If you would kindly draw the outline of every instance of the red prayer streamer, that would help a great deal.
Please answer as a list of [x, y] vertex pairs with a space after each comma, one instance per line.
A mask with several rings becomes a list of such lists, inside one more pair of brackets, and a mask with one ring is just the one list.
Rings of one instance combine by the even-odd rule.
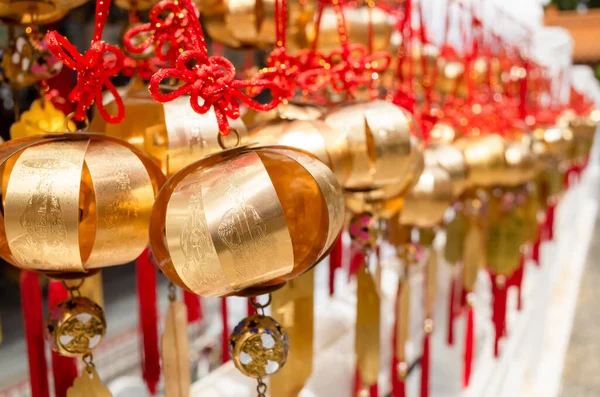
[[[119, 48], [103, 42], [101, 38], [110, 6], [110, 0], [96, 0], [96, 17], [93, 41], [89, 50], [82, 54], [63, 36], [54, 31], [47, 32], [46, 41], [49, 51], [58, 57], [65, 66], [77, 72], [77, 84], [69, 95], [69, 100], [77, 104], [74, 116], [75, 120], [82, 121], [86, 119], [88, 111], [96, 101], [100, 115], [109, 123], [118, 123], [122, 121], [124, 116], [124, 108], [122, 100], [115, 87], [110, 81], [110, 77], [117, 75], [123, 68], [125, 57]], [[117, 108], [117, 115], [110, 115], [103, 104], [102, 92], [105, 87], [114, 97]]]
[[193, 323], [197, 321], [201, 321], [203, 318], [203, 314], [201, 298], [197, 295], [189, 291], [184, 290], [184, 300], [187, 310], [188, 324]]
[[[52, 364], [52, 370], [54, 383], [55, 397], [66, 397], [68, 388], [71, 387], [78, 374], [76, 359], [62, 356], [53, 350], [51, 354]], [[67, 289], [62, 284], [60, 281], [50, 280], [48, 288], [48, 306], [50, 310], [52, 308], [69, 297]]]
[[222, 355], [222, 364], [230, 360], [229, 354], [229, 333], [228, 318], [227, 297], [221, 297], [221, 311], [222, 325], [223, 327], [221, 339]]
[[343, 254], [343, 245], [342, 234], [340, 234], [335, 242], [329, 257], [329, 291], [330, 295], [333, 295], [335, 291], [335, 272], [338, 268], [342, 268]]
[[522, 311], [522, 287], [524, 272], [525, 260], [525, 256], [521, 255], [519, 266], [515, 272], [512, 276], [510, 280], [510, 285], [516, 287], [518, 292], [517, 297], [517, 307], [518, 311]]
[[467, 317], [467, 321], [465, 339], [464, 357], [463, 378], [463, 387], [466, 388], [469, 386], [472, 372], [472, 368], [474, 353], [475, 338], [474, 329], [474, 308], [470, 303]]
[[452, 276], [451, 284], [450, 285], [449, 297], [448, 304], [449, 302], [448, 313], [448, 330], [447, 341], [448, 345], [454, 345], [454, 326], [456, 315], [455, 316], [456, 296], [456, 285], [457, 287], [456, 277]]
[[490, 273], [491, 278], [493, 301], [493, 322], [495, 330], [494, 351], [495, 358], [499, 356], [499, 342], [505, 332], [506, 326], [506, 314], [507, 294], [508, 286], [506, 282], [499, 282], [498, 277], [503, 277]]
[[25, 334], [27, 346], [31, 392], [31, 397], [49, 397], [48, 374], [45, 353], [44, 326], [43, 321], [42, 296], [37, 273], [22, 271], [20, 281], [21, 302], [23, 310]]
[[150, 254], [149, 249], [145, 249], [137, 259], [136, 268], [137, 287], [140, 334], [140, 338], [142, 345], [140, 350], [141, 356], [142, 374], [149, 391], [153, 396], [156, 392], [160, 378], [160, 357], [158, 341], [158, 332], [157, 325], [158, 321], [157, 304], [156, 275], [156, 269], [149, 259]]
[[430, 363], [430, 342], [431, 332], [425, 332], [423, 343], [423, 349], [421, 363], [421, 382], [420, 397], [429, 397], [429, 385]]

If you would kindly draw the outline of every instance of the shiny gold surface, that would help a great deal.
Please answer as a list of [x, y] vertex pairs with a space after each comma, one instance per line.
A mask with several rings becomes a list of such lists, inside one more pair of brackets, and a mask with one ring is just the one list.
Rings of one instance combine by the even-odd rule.
[[70, 357], [82, 357], [92, 351], [101, 341], [106, 331], [106, 321], [102, 309], [95, 303], [87, 298], [78, 297], [80, 298], [70, 298], [59, 303], [50, 310], [46, 324], [46, 339], [53, 350], [63, 356]]
[[[245, 288], [261, 286], [266, 287], [280, 284], [299, 275], [315, 264], [329, 251], [343, 224], [343, 203], [340, 189], [331, 172], [325, 165], [306, 153], [282, 147], [266, 147], [255, 149], [243, 147], [207, 157], [174, 175], [159, 194], [153, 211], [151, 223], [151, 246], [161, 269], [174, 282], [203, 296], [218, 296], [230, 294], [243, 294]], [[166, 240], [161, 232], [166, 229]]]
[[536, 128], [533, 133], [539, 139], [546, 143], [550, 153], [562, 160], [567, 156], [571, 146], [571, 142], [573, 138], [573, 132], [568, 127], [557, 125], [552, 126], [542, 127]]
[[[208, 0], [199, 2], [203, 13], [203, 25], [210, 37], [214, 40], [224, 45], [235, 48], [244, 47], [256, 47], [263, 48], [275, 44], [275, 0], [219, 0], [215, 1]], [[296, 37], [313, 14], [316, 2], [310, 1], [290, 2], [288, 8], [287, 37]]]
[[456, 140], [459, 136], [458, 131], [448, 123], [439, 122], [435, 124], [430, 132], [430, 140], [435, 143], [450, 144]]
[[[344, 7], [344, 16], [346, 23], [348, 38], [351, 43], [358, 43], [367, 47], [369, 44], [369, 25], [371, 25], [372, 33], [372, 45], [373, 51], [390, 51], [390, 41], [394, 25], [393, 17], [380, 8], [374, 7], [361, 6], [357, 7]], [[320, 24], [320, 29], [318, 35], [318, 43], [317, 47], [320, 51], [329, 52], [340, 47], [337, 18], [332, 7], [326, 7], [323, 12]], [[303, 34], [299, 35], [297, 40], [290, 42], [292, 48], [305, 48], [310, 47], [316, 36], [316, 13], [314, 19], [306, 25]]]
[[442, 168], [449, 174], [452, 183], [452, 187], [455, 197], [459, 197], [464, 192], [467, 187], [468, 177], [468, 168], [464, 157], [460, 149], [453, 145], [432, 143], [428, 147], [424, 152], [425, 166], [436, 166]]
[[[203, 115], [198, 114], [189, 107], [189, 98], [184, 96], [176, 99], [170, 103], [160, 104], [152, 99], [145, 84], [137, 79], [133, 79], [131, 84], [122, 91], [122, 96], [125, 108], [125, 119], [119, 124], [102, 123], [101, 118], [97, 116], [93, 119], [91, 128], [95, 131], [104, 131], [108, 136], [123, 139], [145, 153], [160, 166], [165, 174], [171, 175], [188, 165], [208, 155], [222, 150], [218, 142], [219, 131], [215, 115], [212, 110]], [[247, 143], [247, 131], [242, 121], [229, 119], [230, 125], [239, 135], [241, 144]], [[117, 110], [115, 101], [109, 101], [106, 105], [107, 110], [112, 113]]]
[[63, 18], [68, 11], [85, 3], [88, 0], [27, 0], [25, 1], [4, 1], [0, 2], [0, 20], [8, 24], [31, 25], [31, 24], [42, 25], [51, 23]]
[[487, 187], [497, 185], [503, 178], [507, 168], [505, 157], [506, 142], [502, 137], [496, 134], [492, 134], [483, 136], [460, 138], [456, 143], [458, 147], [462, 150], [468, 167], [470, 172], [468, 180], [470, 187], [479, 186]]
[[94, 367], [89, 367], [82, 371], [80, 376], [76, 379], [71, 387], [67, 391], [67, 397], [112, 397], [112, 394], [108, 388], [103, 385], [97, 372]]
[[358, 372], [362, 386], [367, 387], [377, 383], [379, 374], [380, 342], [380, 298], [375, 281], [372, 274], [368, 270], [367, 266], [364, 262], [360, 267], [357, 273], [357, 300], [356, 317], [355, 348]]
[[416, 137], [417, 129], [413, 118], [406, 110], [387, 102], [378, 100], [367, 103], [340, 107], [327, 114], [324, 121], [347, 137], [352, 167], [350, 175], [344, 185], [345, 189], [353, 191], [379, 191], [379, 198], [383, 199], [397, 196], [411, 184], [415, 182], [420, 165], [418, 161], [421, 148], [420, 143]]
[[272, 315], [278, 323], [282, 325], [287, 332], [290, 340], [290, 348], [286, 365], [275, 375], [270, 380], [270, 393], [274, 396], [297, 396], [303, 388], [312, 373], [313, 365], [314, 301], [314, 272], [310, 271], [295, 279], [290, 281], [283, 287], [272, 294], [272, 303], [271, 307]]
[[135, 259], [147, 245], [147, 229], [154, 192], [161, 185], [164, 178], [156, 166], [127, 144], [99, 135], [74, 133], [66, 135], [47, 135], [31, 138], [22, 138], [0, 146], [0, 161], [16, 157], [16, 162], [5, 162], [2, 185], [4, 192], [4, 219], [1, 232], [3, 243], [0, 247], [3, 257], [18, 267], [58, 276], [75, 273], [81, 274], [94, 268], [125, 263]]
[[287, 333], [285, 329], [271, 317], [260, 315], [255, 315], [242, 320], [234, 329], [229, 340], [229, 348], [232, 359], [236, 367], [245, 375], [252, 378], [260, 378], [275, 374], [286, 364], [289, 347], [289, 341]]
[[298, 120], [290, 121], [283, 119], [278, 119], [258, 126], [250, 132], [250, 140], [263, 144], [276, 144], [301, 149], [311, 153], [316, 156], [333, 171], [339, 183], [343, 184], [350, 174], [351, 160], [349, 156], [348, 143], [345, 137], [327, 124], [320, 120]]
[[512, 142], [508, 142], [505, 148], [505, 157], [507, 168], [502, 179], [499, 184], [509, 186], [515, 186], [533, 180], [537, 172], [535, 156], [531, 148], [525, 144], [513, 141]]
[[405, 196], [404, 207], [400, 214], [400, 222], [407, 225], [413, 225], [422, 228], [430, 228], [439, 225], [443, 220], [445, 212], [455, 199], [452, 188], [452, 183], [449, 175], [444, 169], [434, 166], [425, 167], [425, 168], [418, 181], [408, 192]]
[[[405, 274], [401, 279], [399, 283], [399, 290], [397, 295], [396, 312], [396, 324], [395, 335], [396, 341], [395, 354], [400, 364], [406, 364], [406, 344], [410, 337], [410, 297], [411, 293], [410, 288], [410, 282], [409, 277]], [[405, 371], [397, 371], [400, 379], [404, 379], [408, 372], [408, 365]]]

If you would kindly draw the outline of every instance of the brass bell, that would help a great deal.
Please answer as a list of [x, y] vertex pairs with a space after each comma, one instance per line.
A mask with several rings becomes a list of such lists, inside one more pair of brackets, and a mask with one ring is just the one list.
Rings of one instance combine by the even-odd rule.
[[30, 0], [18, 1], [10, 0], [0, 2], [0, 20], [8, 24], [15, 24], [27, 26], [30, 25], [43, 25], [58, 21], [64, 17], [68, 11], [83, 4], [88, 0], [54, 0], [50, 1], [44, 0]]
[[383, 199], [399, 195], [418, 179], [418, 174], [422, 164], [418, 161], [422, 156], [418, 128], [412, 115], [404, 109], [386, 101], [378, 100], [371, 102], [339, 107], [328, 113], [324, 118], [325, 122], [345, 136], [348, 141], [349, 156], [352, 164], [351, 171], [343, 186], [348, 192], [362, 192], [369, 191]]
[[[264, 48], [274, 45], [276, 40], [275, 27], [275, 0], [199, 0], [199, 7], [203, 15], [203, 26], [212, 39], [226, 46], [234, 48], [246, 47], [257, 48]], [[287, 34], [289, 38], [298, 34], [315, 10], [315, 2], [309, 1], [305, 2], [288, 2], [288, 11]]]
[[[10, 128], [11, 139], [15, 139], [42, 134], [55, 133], [64, 133], [66, 118], [65, 114], [54, 106], [51, 101], [41, 99], [37, 99], [31, 104], [30, 109], [22, 113], [18, 121], [12, 124]], [[67, 128], [74, 129], [75, 127], [72, 122], [68, 122]]]
[[502, 179], [506, 170], [505, 152], [506, 144], [504, 138], [497, 134], [489, 134], [489, 135], [469, 137], [463, 137], [456, 141], [457, 145], [462, 151], [469, 169], [469, 174], [468, 183], [469, 187], [489, 187], [496, 186]]
[[19, 35], [11, 42], [10, 46], [6, 49], [2, 58], [2, 66], [4, 70], [5, 77], [9, 82], [12, 87], [18, 89], [27, 87], [43, 80], [47, 80], [59, 73], [63, 65], [56, 56], [49, 52], [47, 45], [44, 40], [44, 35], [38, 32], [31, 32], [33, 33]]
[[[162, 104], [152, 99], [146, 85], [140, 79], [134, 78], [131, 83], [121, 92], [125, 111], [125, 118], [118, 124], [106, 123], [101, 117], [97, 116], [92, 119], [91, 130], [95, 131], [104, 132], [109, 136], [124, 140], [146, 154], [150, 158], [159, 166], [165, 175], [171, 175], [185, 167], [209, 154], [222, 150], [218, 139], [219, 131], [215, 115], [212, 109], [204, 115], [197, 114], [189, 107], [189, 97], [181, 97], [171, 102]], [[232, 130], [231, 136], [222, 140], [238, 140], [242, 144], [247, 142], [247, 131], [242, 121], [238, 119], [234, 120], [229, 119]], [[105, 104], [107, 111], [116, 113], [116, 103], [112, 101]]]
[[459, 131], [450, 124], [445, 122], [437, 122], [430, 131], [429, 135], [430, 141], [437, 143], [446, 144], [450, 144], [460, 137]]
[[567, 126], [559, 124], [548, 126], [539, 126], [532, 132], [538, 139], [546, 143], [549, 151], [554, 156], [560, 161], [564, 161], [568, 158], [573, 146], [573, 131]]
[[510, 140], [507, 144], [505, 148], [506, 171], [502, 179], [499, 184], [506, 186], [517, 186], [530, 181], [534, 179], [537, 173], [536, 162], [535, 156], [530, 146], [522, 142], [514, 140]]
[[[343, 184], [349, 176], [351, 167], [347, 139], [332, 127], [318, 119], [294, 119], [300, 111], [290, 112], [288, 104], [286, 111], [278, 118], [260, 125], [249, 132], [250, 140], [262, 144], [271, 145], [276, 144], [301, 149], [311, 153], [332, 170], [339, 183]], [[307, 106], [302, 107], [294, 106], [304, 111], [298, 116], [321, 113], [316, 109]], [[306, 109], [314, 109], [313, 113]]]
[[122, 9], [140, 11], [147, 10], [151, 8], [161, 0], [115, 0], [115, 5]]
[[106, 332], [106, 322], [103, 310], [100, 306], [88, 298], [82, 297], [77, 297], [62, 301], [51, 309], [46, 324], [46, 338], [52, 349], [62, 356], [71, 357], [82, 357], [91, 352], [95, 347], [99, 345]]
[[436, 166], [442, 168], [449, 174], [452, 184], [453, 192], [456, 198], [460, 197], [467, 187], [468, 175], [468, 168], [463, 154], [459, 148], [454, 145], [431, 143], [424, 152], [425, 164], [426, 166]]
[[[349, 43], [361, 44], [368, 48], [369, 42], [369, 30], [371, 25], [372, 33], [372, 51], [389, 51], [391, 37], [394, 26], [394, 19], [389, 13], [378, 7], [359, 6], [357, 7], [347, 7], [343, 9]], [[291, 48], [310, 48], [318, 34], [317, 49], [327, 53], [340, 47], [337, 18], [333, 7], [325, 7], [319, 25], [316, 20], [316, 12], [313, 18], [306, 26], [303, 32], [298, 35], [296, 40], [291, 41]], [[318, 24], [320, 32], [315, 32]]]
[[400, 223], [407, 225], [412, 225], [421, 228], [431, 228], [442, 223], [446, 211], [453, 203], [455, 199], [451, 178], [448, 172], [442, 168], [434, 165], [425, 167], [418, 181], [407, 193], [404, 198], [404, 205], [400, 215]]
[[152, 214], [150, 243], [158, 264], [167, 277], [176, 284], [201, 296], [245, 295], [254, 296], [277, 288], [287, 281], [305, 272], [327, 255], [342, 227], [344, 220], [344, 205], [341, 190], [332, 172], [314, 156], [295, 149], [269, 146], [253, 148], [245, 146], [210, 155], [174, 174], [158, 195]]
[[97, 134], [70, 133], [59, 135], [43, 135], [12, 140], [0, 146], [0, 163], [5, 167], [2, 175], [3, 209], [0, 254], [5, 260], [22, 269], [43, 273], [56, 278], [80, 278], [99, 268], [131, 262], [138, 257], [148, 243], [148, 224], [155, 193], [165, 179], [158, 167], [127, 143]]
[[271, 317], [262, 315], [256, 315], [243, 319], [234, 329], [229, 340], [229, 348], [230, 354], [236, 367], [245, 375], [252, 378], [261, 378], [272, 375], [278, 372], [286, 363], [289, 350], [289, 344], [288, 335], [284, 328]]

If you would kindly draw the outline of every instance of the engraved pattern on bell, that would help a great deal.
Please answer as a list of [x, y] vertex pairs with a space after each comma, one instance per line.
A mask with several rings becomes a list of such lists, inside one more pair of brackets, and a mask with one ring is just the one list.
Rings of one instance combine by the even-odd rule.
[[229, 349], [235, 365], [244, 375], [254, 378], [259, 378], [275, 374], [285, 365], [289, 350], [289, 344], [288, 335], [284, 328], [276, 321], [269, 316], [255, 315], [242, 320], [234, 329], [229, 340]]
[[106, 322], [102, 308], [90, 299], [83, 297], [75, 297], [61, 302], [54, 307], [50, 312], [47, 320], [46, 329], [46, 339], [49, 343], [52, 349], [63, 356], [72, 357], [78, 357], [83, 356], [91, 352], [102, 340], [106, 331]]

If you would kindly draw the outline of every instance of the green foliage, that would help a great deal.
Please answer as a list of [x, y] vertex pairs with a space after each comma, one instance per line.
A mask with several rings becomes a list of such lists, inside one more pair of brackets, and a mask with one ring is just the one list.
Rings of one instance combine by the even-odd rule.
[[587, 5], [588, 8], [600, 8], [600, 0], [552, 0], [551, 4], [555, 5], [559, 10], [575, 10], [579, 4]]

